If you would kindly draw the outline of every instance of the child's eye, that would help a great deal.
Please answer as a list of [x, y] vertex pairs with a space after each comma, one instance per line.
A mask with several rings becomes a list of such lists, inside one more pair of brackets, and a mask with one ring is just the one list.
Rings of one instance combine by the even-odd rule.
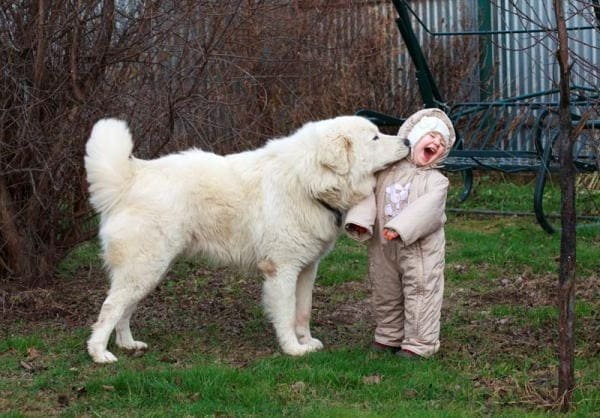
[[374, 141], [379, 140], [379, 136], [377, 135], [376, 135], [371, 139]]

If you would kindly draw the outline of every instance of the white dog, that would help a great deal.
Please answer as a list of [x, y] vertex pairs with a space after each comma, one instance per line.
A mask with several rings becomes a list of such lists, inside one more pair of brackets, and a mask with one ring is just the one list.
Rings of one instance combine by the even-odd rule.
[[118, 359], [106, 349], [110, 335], [115, 328], [117, 346], [132, 350], [146, 349], [147, 344], [133, 339], [128, 322], [136, 306], [161, 280], [174, 258], [183, 253], [200, 253], [222, 262], [260, 271], [264, 277], [263, 301], [266, 312], [273, 324], [282, 350], [291, 355], [300, 355], [322, 348], [322, 343], [311, 336], [309, 325], [313, 286], [319, 261], [332, 247], [339, 233], [343, 213], [371, 192], [375, 183], [374, 173], [407, 156], [409, 149], [398, 137], [381, 134], [375, 125], [363, 118], [354, 115], [309, 123], [289, 137], [272, 140], [260, 149], [225, 156], [221, 156], [195, 149], [153, 160], [140, 160], [131, 156], [133, 144], [126, 122], [106, 118], [95, 124], [86, 147], [85, 165], [90, 186], [90, 202], [101, 215], [100, 234], [104, 259], [110, 274], [111, 286], [87, 344], [89, 354], [98, 363], [114, 362]]

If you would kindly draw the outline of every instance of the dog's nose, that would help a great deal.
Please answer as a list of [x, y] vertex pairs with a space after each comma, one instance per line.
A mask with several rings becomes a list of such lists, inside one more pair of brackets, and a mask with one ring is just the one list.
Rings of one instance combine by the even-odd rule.
[[411, 145], [409, 139], [405, 138], [403, 141], [404, 145], [408, 147], [409, 149]]

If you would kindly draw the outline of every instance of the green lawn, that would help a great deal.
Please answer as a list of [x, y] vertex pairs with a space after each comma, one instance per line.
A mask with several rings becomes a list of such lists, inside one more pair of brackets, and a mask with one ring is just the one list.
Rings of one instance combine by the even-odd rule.
[[[141, 305], [133, 324], [134, 334], [151, 345], [143, 356], [115, 350], [120, 362], [110, 365], [94, 365], [85, 353], [85, 342], [107, 286], [94, 242], [81, 247], [63, 264], [54, 289], [17, 294], [0, 293], [4, 315], [0, 337], [0, 415], [9, 417], [32, 416], [91, 416], [114, 417], [218, 416], [387, 417], [534, 417], [559, 416], [556, 406], [558, 325], [556, 303], [557, 270], [560, 236], [543, 233], [532, 217], [478, 217], [450, 214], [447, 226], [446, 291], [442, 322], [442, 350], [428, 361], [409, 361], [370, 351], [372, 321], [369, 309], [365, 248], [344, 238], [322, 263], [315, 292], [313, 332], [326, 346], [324, 351], [298, 358], [282, 355], [260, 306], [260, 279], [231, 270], [188, 260], [177, 262], [166, 281]], [[572, 412], [567, 417], [600, 417], [600, 315], [600, 226], [589, 226], [578, 231], [577, 258], [576, 387]], [[518, 186], [501, 182], [495, 185], [505, 197], [503, 209], [517, 210], [507, 200], [514, 199], [520, 204], [530, 190], [527, 181]], [[476, 195], [470, 205], [490, 203]]]

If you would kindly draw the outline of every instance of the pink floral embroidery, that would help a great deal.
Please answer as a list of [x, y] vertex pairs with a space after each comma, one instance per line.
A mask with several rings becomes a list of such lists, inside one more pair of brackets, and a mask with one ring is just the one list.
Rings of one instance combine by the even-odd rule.
[[384, 211], [385, 215], [389, 217], [393, 217], [397, 215], [405, 208], [408, 203], [408, 199], [411, 183], [407, 183], [404, 187], [401, 183], [395, 183], [386, 187], [386, 203], [384, 207]]

